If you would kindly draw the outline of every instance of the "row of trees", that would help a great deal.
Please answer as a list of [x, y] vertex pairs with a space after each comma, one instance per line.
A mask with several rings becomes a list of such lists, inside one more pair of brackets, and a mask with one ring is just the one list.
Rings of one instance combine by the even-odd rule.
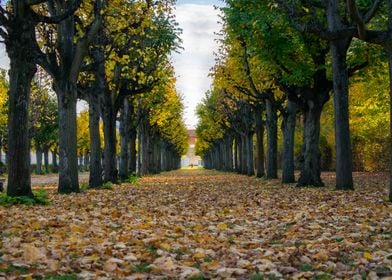
[[[81, 1], [77, 0], [45, 1], [12, 0], [0, 6], [0, 34], [4, 40], [10, 60], [9, 82], [8, 155], [8, 184], [7, 193], [12, 196], [23, 195], [31, 196], [29, 151], [30, 141], [28, 132], [30, 100], [34, 77], [37, 71], [37, 64], [50, 78], [57, 100], [59, 172], [59, 193], [79, 192], [78, 173], [77, 113], [77, 99], [84, 99], [89, 105], [89, 138], [90, 186], [96, 187], [107, 181], [116, 182], [118, 178], [116, 159], [117, 135], [116, 123], [120, 122], [120, 139], [121, 153], [120, 176], [124, 179], [135, 170], [136, 130], [139, 138], [139, 175], [178, 167], [179, 159], [186, 146], [186, 131], [182, 119], [181, 99], [174, 89], [173, 71], [170, 62], [170, 53], [179, 49], [179, 31], [173, 17], [173, 1], [167, 0], [156, 1], [146, 0], [131, 1], [121, 0], [110, 1], [98, 0]], [[104, 139], [103, 154], [101, 150], [100, 121], [102, 121]]]
[[[294, 172], [297, 161], [301, 170], [297, 186], [322, 186], [321, 173], [322, 159], [321, 154], [323, 150], [325, 160], [335, 159], [337, 189], [354, 189], [352, 175], [353, 167], [349, 112], [349, 77], [356, 77], [356, 86], [361, 85], [360, 79], [380, 81], [376, 76], [385, 74], [386, 57], [384, 51], [376, 46], [363, 43], [365, 41], [382, 45], [389, 56], [390, 26], [392, 21], [390, 1], [346, 1], [336, 0], [318, 1], [297, 0], [289, 1], [271, 0], [265, 1], [247, 0], [227, 1], [222, 13], [224, 25], [220, 49], [212, 74], [214, 78], [213, 87], [197, 110], [201, 121], [197, 129], [198, 138], [197, 151], [203, 157], [207, 167], [228, 170], [235, 169], [244, 174], [261, 176], [277, 179], [278, 157], [278, 128], [280, 124], [282, 133], [282, 183], [291, 183], [295, 181]], [[334, 136], [322, 135], [322, 113], [332, 95], [334, 103]], [[298, 161], [295, 155], [299, 129], [303, 132]], [[372, 99], [380, 101], [381, 95], [385, 98], [385, 92], [381, 94], [380, 85], [376, 85]], [[325, 142], [328, 137], [335, 142], [334, 154]], [[390, 138], [384, 135], [384, 144], [391, 143]], [[256, 155], [254, 155], [254, 137], [256, 141]], [[263, 153], [266, 145], [266, 161]], [[384, 105], [388, 100], [381, 100]], [[265, 129], [267, 137], [265, 146]], [[377, 117], [369, 115], [369, 119]], [[300, 117], [302, 124], [297, 121]]]

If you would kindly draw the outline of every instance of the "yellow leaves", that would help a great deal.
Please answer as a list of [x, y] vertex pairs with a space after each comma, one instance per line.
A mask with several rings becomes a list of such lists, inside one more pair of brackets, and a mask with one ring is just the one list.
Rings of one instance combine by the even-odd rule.
[[202, 259], [203, 259], [207, 256], [206, 255], [203, 251], [200, 251], [196, 253], [193, 255], [193, 258], [197, 260]]
[[36, 230], [41, 228], [41, 224], [37, 221], [35, 221], [31, 223], [30, 226], [34, 229]]
[[71, 234], [72, 233], [77, 234], [84, 233], [86, 232], [86, 228], [79, 226], [75, 224], [71, 224], [70, 227]]
[[159, 248], [161, 248], [163, 250], [169, 251], [173, 248], [172, 247], [170, 244], [166, 243], [161, 243], [160, 245], [159, 243]]
[[226, 230], [228, 228], [227, 224], [223, 223], [221, 223], [217, 225], [217, 229], [220, 230]]
[[363, 255], [364, 258], [368, 260], [372, 260], [373, 258], [372, 254], [368, 252], [365, 252]]

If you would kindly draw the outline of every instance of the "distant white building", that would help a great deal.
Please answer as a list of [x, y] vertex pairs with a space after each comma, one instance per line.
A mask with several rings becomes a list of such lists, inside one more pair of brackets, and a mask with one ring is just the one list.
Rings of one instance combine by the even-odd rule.
[[188, 150], [187, 154], [182, 157], [181, 164], [182, 167], [194, 165], [192, 166], [201, 166], [202, 164], [202, 159], [198, 156], [195, 155], [195, 145], [197, 140], [195, 130], [188, 130], [189, 147]]

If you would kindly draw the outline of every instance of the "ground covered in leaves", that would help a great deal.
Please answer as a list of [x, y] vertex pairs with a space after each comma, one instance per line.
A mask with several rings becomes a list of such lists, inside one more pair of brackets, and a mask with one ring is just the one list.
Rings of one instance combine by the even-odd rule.
[[[266, 181], [238, 175], [199, 170], [183, 170], [144, 178], [134, 185], [127, 184], [115, 185], [113, 190], [89, 190], [79, 194], [65, 196], [56, 194], [54, 189], [49, 190], [50, 206], [0, 206], [0, 279], [220, 279], [375, 279], [392, 276], [392, 204], [385, 202], [387, 177], [379, 174], [356, 174], [357, 192], [335, 192], [332, 188], [298, 189], [288, 185], [283, 186], [277, 181]], [[330, 185], [333, 181], [332, 174], [324, 178]]]

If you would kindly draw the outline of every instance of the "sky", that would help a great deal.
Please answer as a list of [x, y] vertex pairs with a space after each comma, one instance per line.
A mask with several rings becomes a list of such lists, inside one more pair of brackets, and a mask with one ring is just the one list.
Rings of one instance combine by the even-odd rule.
[[[214, 65], [214, 53], [217, 49], [216, 37], [215, 33], [220, 31], [218, 12], [213, 6], [222, 6], [222, 0], [177, 0], [176, 13], [176, 19], [182, 31], [181, 37], [183, 50], [179, 53], [173, 54], [173, 62], [177, 79], [177, 89], [184, 98], [185, 111], [184, 116], [187, 128], [195, 128], [197, 124], [197, 118], [195, 112], [197, 104], [200, 103], [206, 91], [210, 88], [211, 82], [211, 78], [208, 77], [209, 71]], [[5, 68], [9, 68], [9, 61], [3, 44], [0, 44], [0, 67]], [[79, 111], [86, 105], [78, 104]]]
[[214, 64], [214, 53], [218, 48], [215, 33], [220, 31], [218, 12], [214, 7], [214, 5], [222, 6], [222, 2], [218, 0], [178, 0], [176, 10], [176, 19], [182, 31], [182, 46], [184, 49], [178, 54], [173, 54], [173, 61], [177, 79], [177, 90], [183, 95], [184, 99], [185, 110], [184, 115], [187, 128], [195, 128], [197, 124], [197, 118], [195, 112], [197, 104], [200, 103], [205, 93], [210, 87], [211, 83], [211, 79], [208, 75], [210, 70]]

